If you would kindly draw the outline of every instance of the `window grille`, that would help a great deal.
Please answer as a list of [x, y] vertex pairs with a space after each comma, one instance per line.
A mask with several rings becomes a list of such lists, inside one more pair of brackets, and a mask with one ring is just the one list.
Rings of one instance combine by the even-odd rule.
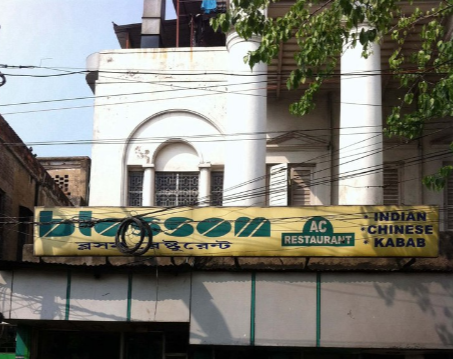
[[128, 177], [128, 206], [142, 206], [143, 181], [143, 172], [131, 171]]
[[224, 173], [222, 172], [211, 172], [211, 186], [210, 190], [211, 196], [211, 205], [214, 206], [221, 206], [223, 202], [223, 189]]
[[55, 175], [54, 180], [56, 183], [62, 190], [66, 195], [70, 196], [71, 194], [69, 191], [69, 175], [57, 175], [59, 174]]
[[181, 172], [182, 173], [171, 172], [157, 172], [155, 185], [156, 193], [156, 206], [168, 207], [169, 206], [185, 206], [196, 205], [198, 201], [199, 173]]
[[384, 184], [383, 193], [383, 205], [400, 205], [400, 192], [399, 187], [400, 179], [399, 168], [394, 165], [384, 165], [383, 178], [383, 186]]
[[291, 179], [290, 177], [290, 206], [302, 206], [311, 204], [311, 181], [312, 183], [311, 174], [311, 169], [306, 167], [292, 167], [290, 170]]

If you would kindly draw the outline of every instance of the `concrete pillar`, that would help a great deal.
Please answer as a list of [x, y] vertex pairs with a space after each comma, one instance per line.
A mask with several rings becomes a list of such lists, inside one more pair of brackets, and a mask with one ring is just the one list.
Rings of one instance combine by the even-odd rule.
[[200, 171], [199, 184], [199, 188], [198, 205], [201, 206], [209, 206], [210, 204], [210, 189], [211, 185], [210, 176], [210, 172], [211, 164], [207, 163], [209, 164], [200, 164], [199, 167]]
[[[350, 48], [349, 44], [345, 44], [343, 54], [341, 58], [341, 101], [340, 122], [339, 155], [339, 205], [372, 205], [383, 204], [383, 174], [382, 170], [383, 160], [382, 112], [381, 65], [380, 44], [372, 44], [371, 53], [366, 60], [361, 56], [362, 48], [359, 43], [355, 48]], [[358, 29], [359, 33], [362, 28], [368, 29], [368, 24], [364, 24]]]
[[226, 45], [228, 50], [229, 72], [226, 133], [228, 141], [226, 142], [224, 187], [223, 206], [258, 206], [264, 204], [266, 139], [265, 135], [267, 118], [267, 64], [256, 64], [252, 71], [249, 65], [244, 63], [243, 58], [250, 51], [257, 49], [259, 45], [259, 39], [253, 38], [247, 41], [240, 39], [236, 32], [232, 32], [227, 37]]
[[154, 195], [155, 197], [155, 173], [154, 164], [148, 164], [143, 166], [144, 170], [143, 180], [142, 203], [143, 206], [153, 206], [155, 202]]

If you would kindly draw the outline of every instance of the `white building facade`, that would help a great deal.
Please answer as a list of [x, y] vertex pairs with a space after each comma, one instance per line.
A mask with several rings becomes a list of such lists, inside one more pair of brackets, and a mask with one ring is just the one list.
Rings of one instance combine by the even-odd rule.
[[[285, 205], [380, 204], [396, 205], [431, 204], [446, 208], [450, 199], [442, 193], [427, 191], [421, 184], [421, 179], [449, 161], [449, 154], [441, 155], [439, 149], [449, 145], [449, 122], [437, 123], [418, 140], [388, 139], [382, 134], [383, 120], [401, 95], [396, 85], [383, 74], [389, 45], [375, 45], [368, 59], [361, 58], [359, 48], [345, 50], [341, 63], [341, 75], [325, 88], [316, 98], [316, 110], [303, 117], [289, 115], [288, 107], [299, 94], [284, 90], [283, 74], [293, 65], [286, 52], [292, 43], [283, 46], [283, 58], [268, 66], [262, 64], [250, 69], [243, 59], [247, 52], [256, 48], [258, 39], [244, 41], [233, 32], [227, 36], [224, 47], [134, 48], [99, 52], [88, 57], [89, 82], [96, 94], [94, 125], [93, 168], [90, 205], [99, 206], [240, 205]], [[152, 17], [146, 17], [148, 9], [145, 4], [142, 40], [147, 20], [159, 18], [158, 5]], [[166, 187], [169, 182], [188, 183], [185, 196], [181, 189]], [[220, 191], [222, 173], [224, 199], [208, 198], [211, 192]], [[370, 76], [356, 76], [365, 72]], [[120, 28], [116, 34], [123, 36]]]

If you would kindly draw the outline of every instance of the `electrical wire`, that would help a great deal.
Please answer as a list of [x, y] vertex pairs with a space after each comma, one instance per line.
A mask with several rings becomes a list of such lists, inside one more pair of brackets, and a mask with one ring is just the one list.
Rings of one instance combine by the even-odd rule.
[[[256, 196], [258, 194], [255, 193], [252, 195]], [[336, 181], [339, 179], [336, 179], [332, 181]], [[378, 168], [377, 170], [380, 171], [378, 170], [383, 170]], [[316, 185], [314, 182], [312, 185]], [[168, 211], [168, 209], [165, 210]], [[243, 192], [242, 194], [244, 194]], [[226, 197], [225, 199], [227, 199]]]
[[[14, 147], [35, 146], [69, 145], [75, 145], [80, 144], [84, 145], [89, 144], [94, 144], [99, 145], [103, 144], [107, 145], [130, 144], [159, 144], [168, 140], [181, 139], [188, 140], [192, 143], [226, 142], [247, 141], [271, 141], [276, 138], [258, 137], [249, 138], [249, 136], [253, 136], [280, 133], [289, 133], [285, 131], [273, 131], [271, 132], [259, 132], [239, 133], [217, 134], [195, 135], [180, 135], [176, 134], [170, 137], [147, 137], [143, 138], [137, 137], [118, 139], [77, 140], [57, 141], [28, 142], [24, 143], [16, 142], [5, 142], [3, 145]], [[382, 132], [360, 132], [347, 134], [347, 136], [357, 136], [357, 135], [381, 133]], [[328, 143], [323, 144], [319, 144], [318, 147], [327, 147]], [[318, 135], [315, 137], [329, 137], [329, 135]], [[298, 139], [303, 143], [303, 138]]]
[[[160, 210], [158, 211], [163, 211], [161, 210]], [[155, 214], [154, 211], [153, 213]]]
[[[339, 179], [336, 179], [332, 181], [337, 181]], [[229, 199], [225, 197], [225, 200]], [[256, 192], [254, 195], [256, 196]], [[327, 169], [322, 170], [324, 171]], [[312, 184], [315, 185], [315, 183]], [[330, 154], [325, 154], [328, 155]], [[320, 155], [319, 157], [321, 157]], [[331, 181], [333, 180], [329, 180]], [[354, 144], [353, 143], [353, 145], [354, 145]], [[398, 146], [399, 146], [399, 145], [398, 144]], [[323, 154], [323, 156], [324, 156], [324, 155]], [[379, 170], [379, 169], [378, 168], [378, 170]], [[242, 192], [242, 194], [243, 194], [243, 193]]]
[[[237, 93], [242, 95], [253, 96], [268, 97], [251, 93], [244, 93], [244, 91], [250, 91], [250, 89], [244, 89], [236, 91], [232, 91], [228, 92], [226, 91], [212, 90], [213, 87], [218, 87], [223, 85], [208, 86], [195, 88], [193, 87], [183, 87], [172, 84], [166, 84], [161, 81], [157, 82], [140, 81], [127, 79], [127, 83], [131, 82], [136, 83], [154, 83], [160, 86], [169, 86], [173, 88], [167, 91], [175, 91], [174, 87], [184, 90], [191, 90], [214, 91], [217, 93]], [[139, 101], [132, 101], [104, 104], [99, 104], [80, 106], [65, 107], [61, 108], [24, 111], [6, 113], [3, 115], [10, 115], [34, 112], [44, 112], [62, 110], [86, 108], [101, 106], [107, 106], [112, 105], [145, 102], [168, 100], [172, 98], [166, 99], [151, 99]], [[29, 103], [47, 103], [53, 101], [65, 101], [66, 99], [59, 100], [54, 100], [34, 101]], [[257, 81], [259, 82], [254, 82], [235, 84], [229, 84], [229, 87], [236, 85], [254, 84], [262, 82], [269, 82], [267, 81]], [[363, 72], [355, 72], [357, 73], [342, 74], [342, 76], [357, 75], [363, 76]], [[64, 72], [68, 74], [79, 74], [84, 72], [80, 71], [78, 72]], [[123, 94], [114, 94], [112, 95], [108, 95], [105, 97], [120, 96]], [[124, 72], [105, 71], [108, 73], [118, 73], [123, 74]], [[151, 93], [163, 92], [167, 92], [165, 91], [154, 91]], [[74, 98], [74, 100], [79, 100], [84, 98]], [[368, 105], [373, 106], [373, 104], [359, 104], [362, 105]], [[115, 78], [103, 76], [106, 78], [119, 79]], [[21, 68], [26, 68], [26, 66], [18, 66]], [[186, 97], [194, 97], [194, 95], [190, 96], [183, 96]], [[5, 104], [0, 106], [7, 106], [9, 105]], [[19, 105], [17, 104], [10, 104], [9, 106], [13, 105]], [[99, 97], [90, 97], [93, 98], [101, 98]], [[200, 81], [196, 81], [194, 82], [200, 83]], [[133, 93], [134, 95], [141, 93]], [[130, 71], [125, 74], [130, 74]], [[7, 66], [12, 67], [9, 65], [2, 65]], [[19, 103], [22, 105], [26, 103]], [[155, 74], [154, 72], [149, 74]], [[260, 74], [255, 76], [261, 76]], [[68, 101], [73, 99], [67, 99]], [[352, 102], [347, 104], [353, 104]], [[375, 106], [381, 106], [380, 104]]]
[[[163, 212], [167, 212], [172, 209], [167, 208], [166, 209], [158, 210]], [[374, 169], [374, 171], [380, 171], [383, 169], [381, 168], [376, 168], [378, 169]], [[156, 213], [154, 210], [153, 212], [154, 216]], [[332, 181], [336, 181], [339, 179], [335, 179]], [[257, 193], [252, 194], [255, 196], [256, 194]], [[244, 192], [241, 194], [244, 195]], [[356, 174], [355, 174], [356, 176], [358, 175]], [[243, 197], [244, 196], [240, 197], [243, 198]]]
[[[163, 211], [165, 212], [169, 211], [166, 209]], [[154, 211], [153, 213], [155, 216], [156, 212], [155, 214], [156, 211]], [[169, 213], [167, 213], [167, 214], [168, 214]]]
[[[279, 75], [290, 74], [293, 70], [268, 71], [270, 70], [258, 71], [252, 69], [253, 74], [250, 74], [250, 70], [238, 71], [229, 72], [224, 69], [174, 69], [168, 70], [160, 68], [159, 69], [147, 68], [109, 68], [105, 70], [95, 69], [97, 70], [90, 70], [85, 67], [47, 66], [23, 65], [16, 65], [0, 64], [0, 68], [11, 69], [22, 69], [61, 71], [69, 73], [93, 72], [120, 73], [154, 74], [177, 75], [209, 75], [216, 74], [221, 75], [244, 76], [256, 76], [269, 73]], [[394, 75], [411, 73], [412, 74], [422, 74], [439, 73], [432, 71], [452, 63], [453, 59], [450, 59], [436, 65], [426, 66], [429, 72], [421, 71], [419, 67], [415, 66], [407, 66], [399, 70], [391, 70], [379, 68], [356, 71], [341, 74], [341, 70], [334, 70], [330, 73], [314, 72], [313, 77], [319, 76], [342, 75], [374, 74], [379, 73], [387, 75]], [[185, 52], [194, 53], [207, 52], [212, 53], [211, 48], [208, 51], [200, 48], [193, 49], [186, 51], [182, 48], [172, 50], [168, 49], [164, 49], [164, 53], [178, 53]], [[120, 50], [117, 52], [103, 51], [99, 52], [100, 55], [109, 54], [127, 55], [137, 53], [146, 55], [146, 51], [135, 52], [129, 49], [125, 51]], [[227, 52], [226, 48], [218, 51], [223, 52]]]
[[[47, 76], [35, 76], [38, 77], [50, 77], [51, 75]], [[59, 75], [64, 75], [65, 74], [61, 74]], [[367, 104], [363, 104], [361, 105], [365, 105]], [[54, 75], [57, 76], [58, 76], [58, 75]], [[371, 106], [371, 105], [370, 104], [370, 106]], [[375, 153], [374, 152], [374, 154], [375, 154]]]

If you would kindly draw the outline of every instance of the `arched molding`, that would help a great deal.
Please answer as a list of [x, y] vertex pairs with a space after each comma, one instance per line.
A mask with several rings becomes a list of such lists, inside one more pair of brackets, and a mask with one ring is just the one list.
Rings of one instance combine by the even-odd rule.
[[[173, 109], [159, 112], [154, 114], [138, 124], [131, 132], [126, 141], [123, 151], [122, 159], [122, 163], [123, 167], [128, 166], [126, 162], [128, 151], [133, 140], [137, 133], [148, 124], [149, 126], [153, 122], [165, 119], [165, 117], [173, 114], [188, 114], [192, 116], [197, 119], [201, 120], [207, 123], [213, 127], [219, 134], [224, 135], [225, 132], [221, 126], [217, 124], [213, 121], [205, 116], [197, 112], [191, 110], [183, 109]], [[176, 138], [169, 141], [177, 140], [184, 141], [194, 147], [197, 153], [202, 154], [202, 151], [196, 146], [184, 139]], [[150, 154], [150, 158], [155, 158], [155, 154], [159, 150], [157, 149], [152, 153], [148, 153], [149, 156]], [[147, 161], [151, 164], [153, 162]], [[204, 158], [201, 155], [200, 158]], [[159, 144], [158, 148], [161, 146]], [[170, 140], [164, 141], [166, 142]]]
[[127, 144], [128, 146], [131, 140], [134, 136], [143, 126], [149, 122], [159, 120], [163, 117], [167, 115], [174, 114], [188, 114], [192, 115], [197, 118], [205, 121], [214, 127], [222, 136], [225, 132], [220, 126], [213, 121], [207, 117], [197, 112], [191, 110], [185, 109], [174, 109], [172, 110], [167, 110], [156, 113], [146, 119], [137, 125], [131, 133], [127, 140]]
[[[158, 121], [162, 121], [166, 119], [170, 119], [172, 116], [185, 115], [193, 119], [205, 122], [208, 125], [213, 128], [214, 131], [223, 136], [225, 132], [221, 126], [205, 116], [195, 111], [184, 109], [173, 109], [159, 112], [148, 117], [137, 125], [131, 132], [127, 138], [123, 151], [121, 164], [122, 168], [122, 187], [123, 189], [122, 202], [125, 206], [127, 202], [128, 185], [127, 181], [128, 175], [128, 166], [130, 165], [128, 157], [130, 151], [134, 145], [140, 146], [140, 142], [134, 143], [133, 139], [137, 137], [141, 130], [149, 126]], [[204, 163], [206, 156], [204, 153], [202, 144], [192, 143], [187, 139], [179, 137], [173, 137], [165, 140], [161, 143], [154, 147], [151, 151], [144, 149], [143, 154], [144, 159], [143, 164], [144, 166], [154, 164], [160, 151], [171, 144], [182, 143], [191, 147], [198, 156], [201, 164]]]
[[177, 144], [182, 143], [189, 146], [190, 147], [195, 151], [200, 161], [200, 164], [204, 162], [204, 158], [203, 154], [198, 148], [188, 141], [184, 139], [180, 138], [173, 138], [165, 141], [158, 146], [153, 153], [150, 158], [151, 162], [149, 163], [155, 164], [160, 151], [164, 149], [164, 148], [173, 144]]

